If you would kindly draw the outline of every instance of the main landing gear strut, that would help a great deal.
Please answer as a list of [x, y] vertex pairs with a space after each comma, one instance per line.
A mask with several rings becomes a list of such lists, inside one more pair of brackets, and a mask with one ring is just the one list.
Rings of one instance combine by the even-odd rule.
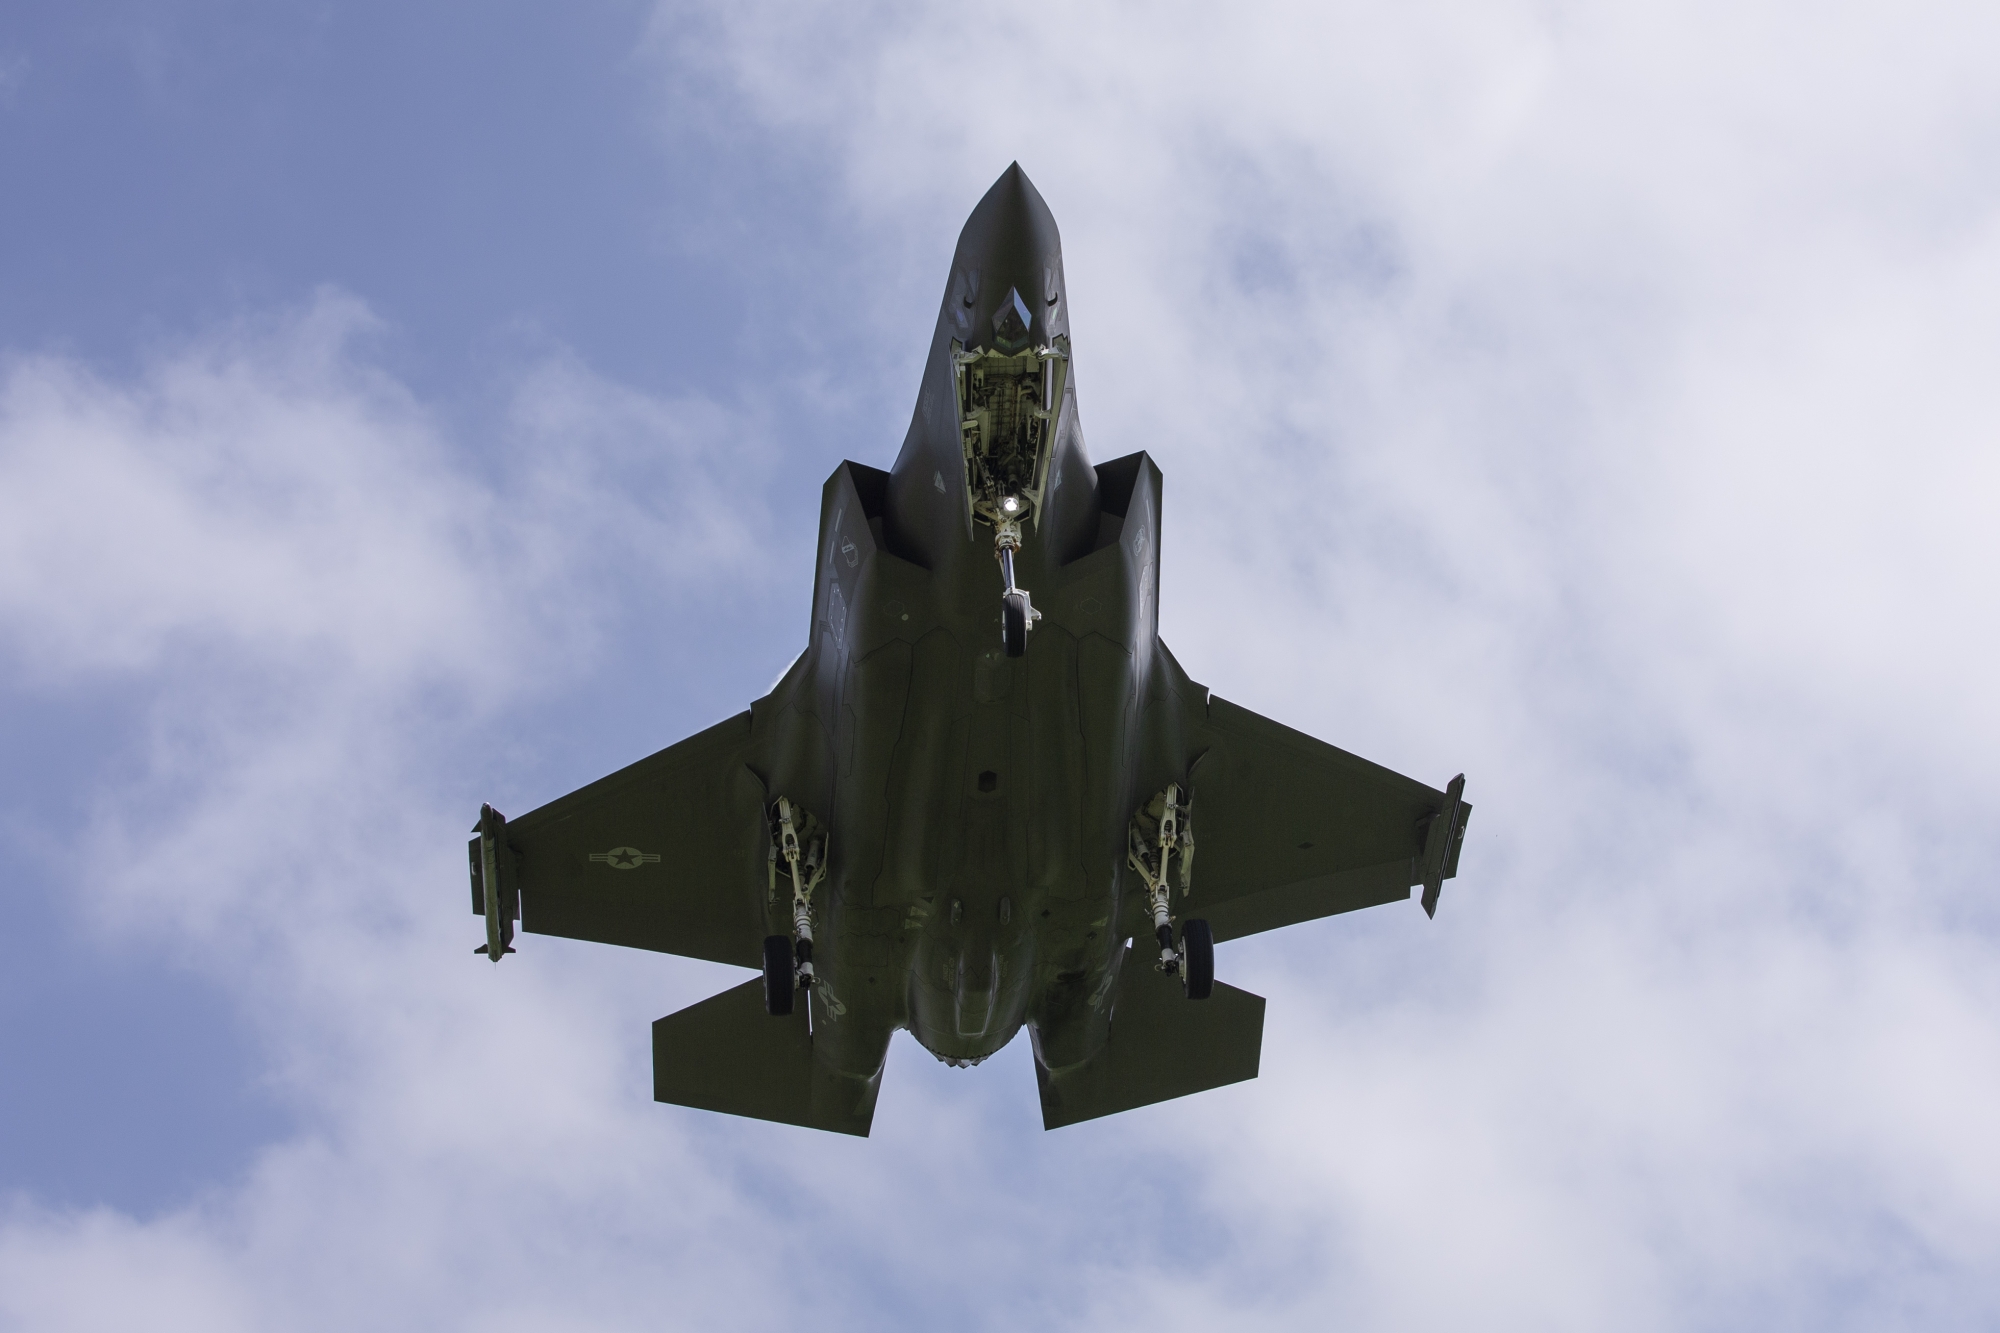
[[1184, 921], [1177, 948], [1171, 910], [1171, 880], [1177, 870], [1184, 899], [1190, 893], [1194, 843], [1190, 817], [1191, 807], [1184, 790], [1173, 783], [1135, 814], [1131, 828], [1128, 861], [1144, 878], [1156, 938], [1161, 950], [1156, 970], [1181, 977], [1185, 995], [1191, 999], [1207, 999], [1212, 993], [1214, 974], [1213, 935], [1209, 922], [1200, 918]]
[[793, 1011], [795, 987], [809, 988], [814, 985], [812, 895], [826, 873], [828, 837], [810, 813], [781, 796], [771, 809], [773, 838], [768, 858], [770, 899], [775, 899], [781, 858], [792, 887], [793, 934], [767, 936], [764, 945], [764, 980], [767, 1012], [775, 1016], [789, 1015]]

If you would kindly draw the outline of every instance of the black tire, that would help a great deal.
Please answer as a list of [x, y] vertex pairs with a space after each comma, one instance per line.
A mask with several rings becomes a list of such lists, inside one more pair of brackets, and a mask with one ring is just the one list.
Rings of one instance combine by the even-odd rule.
[[773, 1016], [788, 1016], [794, 1012], [794, 962], [792, 941], [788, 935], [772, 935], [764, 940], [764, 982], [767, 1013]]
[[1207, 920], [1185, 921], [1182, 932], [1180, 951], [1182, 956], [1180, 969], [1186, 998], [1193, 1000], [1210, 999], [1214, 983], [1214, 946], [1212, 930]]
[[1003, 638], [1006, 656], [1018, 658], [1024, 656], [1027, 633], [1027, 611], [1025, 599], [1014, 595], [1003, 595]]

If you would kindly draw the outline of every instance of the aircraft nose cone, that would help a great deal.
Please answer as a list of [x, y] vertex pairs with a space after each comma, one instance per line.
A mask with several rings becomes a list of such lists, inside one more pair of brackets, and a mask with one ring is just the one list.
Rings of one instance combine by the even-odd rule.
[[991, 234], [1040, 229], [1048, 215], [1047, 204], [1017, 162], [1011, 164], [991, 185], [976, 206], [968, 222], [973, 229]]
[[1010, 287], [992, 321], [996, 344], [1002, 351], [1015, 352], [1025, 348], [1030, 340], [1033, 315], [1016, 288]]
[[994, 183], [970, 215], [960, 235], [941, 319], [971, 347], [988, 343], [1003, 353], [1014, 354], [1068, 331], [1058, 296], [1061, 278], [1061, 240], [1055, 221], [1044, 200], [1018, 164], [1013, 164]]

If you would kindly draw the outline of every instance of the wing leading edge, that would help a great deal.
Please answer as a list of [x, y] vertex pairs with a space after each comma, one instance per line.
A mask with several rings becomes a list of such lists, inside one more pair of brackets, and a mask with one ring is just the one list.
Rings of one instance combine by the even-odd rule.
[[1208, 918], [1218, 942], [1409, 897], [1416, 884], [1425, 885], [1425, 910], [1434, 912], [1441, 880], [1454, 877], [1470, 807], [1462, 801], [1462, 776], [1440, 791], [1211, 695], [1207, 712], [1209, 746], [1191, 773], [1194, 828], [1199, 838], [1193, 893], [1179, 913]]

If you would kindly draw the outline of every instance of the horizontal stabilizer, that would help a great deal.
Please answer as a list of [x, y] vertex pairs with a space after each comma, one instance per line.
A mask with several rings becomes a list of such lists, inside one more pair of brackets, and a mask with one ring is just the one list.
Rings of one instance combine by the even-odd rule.
[[789, 1016], [771, 1016], [766, 1010], [761, 976], [653, 1023], [655, 1100], [700, 1109], [861, 1136], [868, 1135], [880, 1080], [847, 1079], [824, 1069], [814, 1062], [807, 1005], [799, 1005]]
[[1184, 997], [1179, 977], [1157, 972], [1143, 947], [1125, 953], [1106, 1046], [1084, 1064], [1053, 1075], [1036, 1060], [1045, 1129], [1051, 1129], [1257, 1077], [1259, 1067], [1265, 999], [1218, 982], [1207, 1000], [1191, 1001]]

